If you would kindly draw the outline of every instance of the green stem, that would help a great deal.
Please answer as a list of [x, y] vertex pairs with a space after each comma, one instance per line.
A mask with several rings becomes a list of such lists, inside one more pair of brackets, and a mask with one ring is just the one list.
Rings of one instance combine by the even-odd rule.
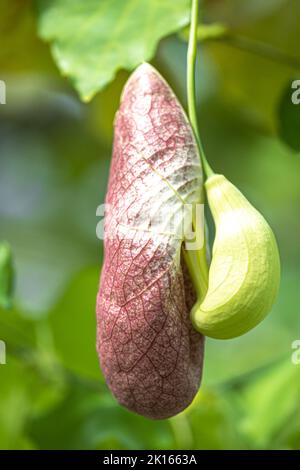
[[[187, 57], [187, 94], [189, 119], [193, 130], [198, 147], [202, 163], [203, 169], [207, 177], [212, 175], [213, 171], [207, 161], [201, 140], [198, 128], [196, 105], [195, 68], [197, 49], [198, 6], [198, 0], [192, 0], [190, 33]], [[183, 255], [191, 277], [199, 301], [204, 298], [207, 291], [208, 279], [208, 268], [206, 256], [205, 226], [200, 227], [204, 234], [202, 248], [198, 250], [183, 250]], [[195, 233], [199, 229], [196, 225], [197, 221], [193, 219], [193, 225]]]
[[192, 0], [191, 17], [189, 40], [187, 56], [187, 90], [188, 112], [191, 125], [197, 142], [204, 171], [207, 177], [211, 176], [214, 173], [209, 164], [206, 157], [202, 143], [198, 127], [196, 104], [195, 70], [195, 66], [197, 53], [197, 40], [198, 18], [199, 12], [198, 8], [199, 2], [198, 0]]

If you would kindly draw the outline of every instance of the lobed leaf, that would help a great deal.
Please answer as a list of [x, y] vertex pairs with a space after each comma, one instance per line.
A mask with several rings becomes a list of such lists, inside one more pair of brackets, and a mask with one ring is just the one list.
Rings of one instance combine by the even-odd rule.
[[154, 0], [150, 2], [146, 0], [84, 0], [38, 0], [39, 33], [42, 38], [52, 43], [51, 47], [54, 59], [63, 74], [71, 78], [82, 99], [86, 101], [90, 100], [96, 92], [100, 90], [113, 79], [117, 71], [122, 68], [131, 70], [144, 61], [150, 60], [154, 54], [159, 40], [165, 36], [177, 31], [187, 24], [189, 20], [189, 0]]

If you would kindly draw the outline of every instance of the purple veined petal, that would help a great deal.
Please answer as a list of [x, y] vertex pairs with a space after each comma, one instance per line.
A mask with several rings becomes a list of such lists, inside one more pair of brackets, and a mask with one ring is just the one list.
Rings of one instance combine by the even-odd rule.
[[191, 128], [180, 104], [169, 86], [154, 68], [148, 64], [142, 64], [130, 77], [124, 89], [119, 110], [116, 115], [113, 153], [106, 202], [108, 206], [105, 219], [105, 256], [97, 301], [97, 346], [102, 370], [109, 388], [120, 403], [132, 411], [153, 419], [164, 419], [179, 413], [191, 403], [200, 385], [203, 359], [204, 337], [193, 330], [189, 316], [191, 308], [196, 298], [187, 270], [183, 263], [181, 253], [183, 220], [181, 215], [184, 204], [200, 203], [202, 195], [202, 172], [198, 152]]

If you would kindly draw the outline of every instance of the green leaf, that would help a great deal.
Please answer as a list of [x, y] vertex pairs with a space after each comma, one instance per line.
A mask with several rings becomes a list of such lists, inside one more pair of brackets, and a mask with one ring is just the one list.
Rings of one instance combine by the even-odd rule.
[[219, 21], [224, 21], [228, 24], [233, 25], [239, 25], [249, 23], [260, 19], [269, 16], [283, 6], [285, 7], [286, 0], [269, 0], [265, 1], [257, 0], [246, 1], [236, 0], [232, 0], [212, 1], [208, 0], [206, 3], [206, 10], [209, 16]]
[[11, 249], [9, 244], [5, 242], [1, 242], [0, 245], [0, 307], [5, 309], [11, 306], [13, 290], [14, 276], [13, 263], [12, 258], [12, 254]]
[[215, 390], [207, 388], [203, 385], [196, 397], [190, 406], [182, 412], [169, 420], [172, 427], [176, 443], [178, 449], [201, 449], [206, 450], [213, 449], [217, 450], [228, 449], [238, 449], [243, 448], [244, 444], [242, 437], [238, 434], [235, 420], [231, 409], [223, 395], [225, 393]]
[[64, 390], [61, 385], [50, 380], [45, 376], [41, 377], [37, 372], [36, 368], [31, 365], [29, 361], [27, 364], [21, 354], [18, 360], [10, 354], [7, 359], [7, 365], [0, 365], [0, 388], [1, 392], [0, 407], [0, 449], [21, 449], [36, 448], [35, 443], [27, 436], [27, 422], [31, 419], [36, 419], [55, 407], [64, 399]]
[[49, 317], [49, 325], [53, 335], [54, 347], [58, 355], [65, 367], [77, 374], [92, 379], [101, 380], [101, 374], [96, 351], [96, 315], [95, 310], [96, 296], [99, 279], [99, 272], [98, 268], [88, 268], [80, 273], [71, 283], [69, 287]]
[[[34, 12], [32, 6], [32, 0], [13, 1], [9, 0], [1, 0], [0, 33], [2, 41], [5, 36], [5, 47], [1, 47], [0, 54], [0, 59], [1, 79], [7, 78], [11, 79], [13, 73], [21, 73], [23, 77], [25, 72], [40, 71], [55, 74], [55, 68], [49, 51], [47, 47], [36, 35], [36, 28]], [[10, 96], [10, 104], [12, 103], [11, 94]]]
[[22, 312], [14, 308], [8, 314], [4, 314], [0, 308], [0, 339], [5, 341], [8, 347], [8, 350], [23, 350], [24, 348], [31, 347], [35, 344], [35, 330], [33, 322], [25, 318]]
[[[252, 440], [256, 447], [265, 448], [277, 447], [279, 443], [275, 443], [275, 439], [278, 433], [288, 428], [290, 422], [294, 420], [299, 407], [300, 379], [299, 368], [288, 358], [261, 375], [256, 381], [251, 382], [240, 396], [240, 401], [241, 407], [244, 411], [244, 418], [240, 423], [242, 432], [246, 433]], [[298, 430], [299, 428], [299, 418], [298, 420]]]
[[[300, 152], [300, 103], [298, 103], [299, 99], [299, 86], [296, 88], [292, 88], [293, 80], [291, 80], [288, 85], [285, 89], [283, 93], [280, 101], [279, 110], [279, 134], [282, 140], [291, 148], [297, 152]], [[294, 95], [294, 103], [292, 98]]]
[[82, 99], [86, 101], [90, 100], [93, 95], [113, 79], [117, 71], [122, 68], [130, 70], [134, 68], [143, 61], [148, 61], [153, 57], [159, 40], [165, 36], [180, 29], [188, 23], [190, 2], [186, 0], [154, 0], [150, 2], [146, 0], [87, 0], [83, 2], [79, 0], [38, 0], [39, 33], [42, 38], [52, 42], [52, 52], [55, 60], [62, 73], [71, 78]]
[[[30, 420], [28, 425], [29, 437], [42, 449], [149, 449], [174, 448], [174, 442], [171, 430], [167, 421], [153, 421], [129, 412], [116, 404], [108, 391], [98, 392], [88, 391], [79, 384], [74, 384], [65, 398], [58, 406]], [[56, 426], [59, 421], [60, 425]]]

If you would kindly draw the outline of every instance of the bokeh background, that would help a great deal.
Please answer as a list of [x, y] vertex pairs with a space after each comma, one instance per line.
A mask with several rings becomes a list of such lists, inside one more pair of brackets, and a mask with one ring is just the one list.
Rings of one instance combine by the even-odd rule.
[[[199, 49], [198, 76], [199, 123], [206, 151], [213, 167], [234, 182], [269, 221], [278, 239], [282, 262], [282, 282], [278, 300], [270, 316], [255, 330], [240, 338], [228, 341], [207, 340], [204, 374], [202, 388], [190, 408], [172, 419], [155, 422], [130, 413], [118, 405], [107, 389], [99, 368], [95, 348], [95, 301], [103, 253], [102, 244], [96, 237], [96, 207], [104, 201], [112, 147], [113, 119], [128, 72], [123, 70], [88, 103], [82, 103], [70, 82], [61, 75], [50, 52], [50, 46], [37, 37], [37, 6], [29, 0], [1, 0], [0, 31], [0, 78], [7, 84], [7, 105], [0, 105], [0, 240], [7, 240], [13, 249], [15, 272], [14, 307], [8, 311], [0, 307], [0, 338], [7, 344], [7, 365], [0, 365], [0, 449], [300, 449], [300, 366], [292, 363], [292, 342], [300, 338], [299, 303], [300, 260], [299, 239], [300, 106], [290, 106], [291, 82], [300, 76], [300, 2], [296, 0], [207, 0], [205, 14], [206, 23], [222, 22], [234, 32], [233, 39], [219, 38], [205, 41]], [[183, 32], [169, 35], [159, 42], [152, 62], [167, 79], [185, 106], [185, 66], [187, 46]]]

